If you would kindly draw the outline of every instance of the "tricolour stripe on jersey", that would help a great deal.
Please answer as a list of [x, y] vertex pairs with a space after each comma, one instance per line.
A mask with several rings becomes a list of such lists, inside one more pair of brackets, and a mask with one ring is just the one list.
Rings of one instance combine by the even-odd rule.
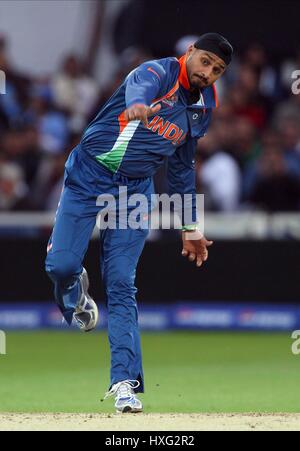
[[[101, 163], [106, 167], [113, 172], [117, 171], [121, 163], [130, 141], [139, 125], [141, 121], [137, 120], [128, 122], [125, 118], [125, 110], [118, 116], [119, 126], [119, 136], [116, 142], [111, 150], [107, 152], [100, 155], [96, 156], [96, 160]], [[153, 100], [151, 107], [158, 103], [164, 99], [169, 97], [173, 95], [179, 88], [179, 84], [178, 79], [175, 84], [169, 92], [163, 96], [157, 99]]]
[[118, 118], [120, 127], [120, 132], [119, 136], [111, 150], [107, 152], [100, 155], [96, 156], [96, 160], [113, 172], [117, 171], [121, 163], [129, 143], [133, 136], [140, 123], [140, 120], [129, 121], [131, 122], [126, 121], [124, 115], [123, 111]]

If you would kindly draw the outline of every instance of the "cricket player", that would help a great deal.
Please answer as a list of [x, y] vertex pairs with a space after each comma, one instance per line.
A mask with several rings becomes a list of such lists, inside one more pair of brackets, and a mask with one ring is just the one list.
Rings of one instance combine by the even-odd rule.
[[[63, 189], [52, 234], [49, 241], [46, 262], [46, 270], [54, 284], [55, 299], [66, 321], [71, 324], [74, 319], [81, 330], [88, 332], [96, 327], [98, 319], [98, 307], [88, 293], [89, 282], [87, 273], [82, 264], [100, 208], [97, 200], [100, 195], [110, 195], [119, 200], [121, 189], [126, 188], [127, 196], [142, 194], [149, 200], [149, 208], [151, 212], [151, 197], [154, 193], [152, 176], [167, 158], [168, 166], [167, 173], [170, 194], [192, 194], [192, 223], [182, 225], [183, 255], [199, 267], [208, 259], [208, 247], [213, 243], [205, 239], [198, 226], [195, 201], [196, 195], [194, 162], [197, 140], [206, 134], [213, 110], [218, 104], [214, 83], [221, 77], [231, 60], [233, 49], [230, 43], [222, 36], [216, 33], [208, 33], [201, 36], [180, 59], [173, 57], [150, 61], [142, 64], [130, 73], [87, 128], [80, 143], [71, 153], [66, 163]], [[100, 228], [101, 258], [101, 273], [105, 289], [108, 312], [108, 332], [111, 354], [111, 381], [106, 397], [115, 395], [115, 407], [118, 412], [141, 412], [143, 407], [136, 394], [144, 391], [144, 382], [136, 300], [135, 276], [137, 264], [149, 230], [145, 227]]]

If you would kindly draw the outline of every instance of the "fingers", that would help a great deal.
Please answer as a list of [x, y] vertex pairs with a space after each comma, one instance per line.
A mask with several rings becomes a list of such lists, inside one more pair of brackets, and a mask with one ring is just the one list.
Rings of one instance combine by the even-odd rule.
[[199, 254], [197, 255], [194, 253], [189, 253], [188, 251], [184, 250], [183, 249], [182, 254], [184, 257], [188, 257], [188, 260], [191, 262], [195, 262], [197, 267], [198, 267], [202, 266], [203, 262], [204, 262], [208, 259], [206, 258], [208, 257], [204, 258], [200, 255]]
[[188, 256], [188, 251], [185, 249], [183, 249], [182, 252], [182, 256], [184, 256], [184, 257]]
[[148, 117], [153, 115], [157, 113], [161, 108], [161, 104], [158, 104], [153, 107], [152, 108], [145, 105], [140, 104], [136, 104], [128, 108], [124, 113], [124, 117], [126, 121], [141, 120], [145, 127], [148, 127]]
[[206, 248], [205, 248], [201, 254], [201, 257], [204, 262], [207, 261], [208, 257], [208, 252]]
[[148, 125], [147, 114], [149, 107], [148, 107], [144, 105], [137, 104], [128, 108], [124, 113], [124, 117], [126, 121], [141, 120], [146, 126]]
[[186, 249], [183, 249], [182, 252], [182, 256], [187, 257], [188, 257], [189, 261], [194, 262], [196, 258], [196, 254], [192, 252], [190, 252]]
[[128, 120], [131, 121], [136, 119], [137, 114], [136, 110], [130, 110], [129, 112], [129, 116]]
[[196, 258], [196, 254], [192, 253], [190, 253], [188, 257], [189, 261], [193, 262]]
[[161, 107], [161, 104], [158, 104], [156, 105], [148, 110], [147, 116], [150, 116], [155, 114], [160, 111]]
[[144, 126], [147, 127], [148, 127], [148, 120], [147, 111], [145, 111], [145, 113], [143, 115], [141, 120], [142, 120]]
[[203, 266], [201, 265], [208, 260], [208, 251], [205, 246], [204, 248], [200, 249], [202, 250], [197, 252], [188, 251], [187, 249], [183, 248], [182, 252], [182, 256], [187, 257], [190, 262], [195, 262], [197, 267]]
[[202, 266], [203, 262], [201, 257], [198, 256], [196, 262], [196, 266], [198, 267]]
[[161, 106], [162, 105], [158, 104], [153, 107], [147, 107], [144, 111], [142, 119], [141, 119], [145, 127], [148, 127], [148, 117], [154, 115], [161, 109]]
[[130, 121], [135, 120], [136, 116], [136, 109], [134, 108], [130, 108], [126, 110], [124, 114], [125, 121], [129, 122]]
[[189, 261], [195, 262], [197, 267], [199, 267], [208, 260], [208, 248], [213, 245], [213, 241], [206, 240], [205, 236], [198, 240], [189, 240], [183, 233], [183, 247], [182, 254], [184, 257], [188, 257]]

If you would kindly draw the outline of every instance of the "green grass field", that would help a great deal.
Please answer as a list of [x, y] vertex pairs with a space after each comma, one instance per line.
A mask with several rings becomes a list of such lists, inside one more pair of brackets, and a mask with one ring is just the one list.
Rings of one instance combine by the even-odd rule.
[[[300, 356], [294, 356], [291, 351], [291, 339], [289, 334], [176, 332], [161, 334], [143, 333], [142, 338], [146, 391], [142, 397], [146, 412], [300, 412]], [[7, 356], [0, 356], [0, 412], [113, 412], [113, 400], [100, 401], [106, 391], [109, 380], [109, 352], [107, 336], [103, 333], [85, 334], [70, 332], [16, 332], [7, 334]]]

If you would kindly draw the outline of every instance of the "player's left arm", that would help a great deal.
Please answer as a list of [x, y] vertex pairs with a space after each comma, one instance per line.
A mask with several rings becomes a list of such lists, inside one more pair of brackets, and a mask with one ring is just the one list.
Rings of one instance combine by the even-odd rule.
[[[168, 163], [167, 174], [170, 194], [180, 194], [182, 199], [182, 211], [178, 212], [182, 219], [182, 241], [183, 245], [182, 254], [199, 267], [208, 259], [208, 249], [214, 242], [207, 240], [200, 229], [197, 215], [196, 188], [195, 159], [195, 155], [197, 142], [197, 138], [192, 138], [179, 147], [173, 155], [168, 158]], [[184, 200], [184, 194], [189, 194], [187, 201]], [[190, 218], [187, 224], [186, 219], [187, 217]]]

